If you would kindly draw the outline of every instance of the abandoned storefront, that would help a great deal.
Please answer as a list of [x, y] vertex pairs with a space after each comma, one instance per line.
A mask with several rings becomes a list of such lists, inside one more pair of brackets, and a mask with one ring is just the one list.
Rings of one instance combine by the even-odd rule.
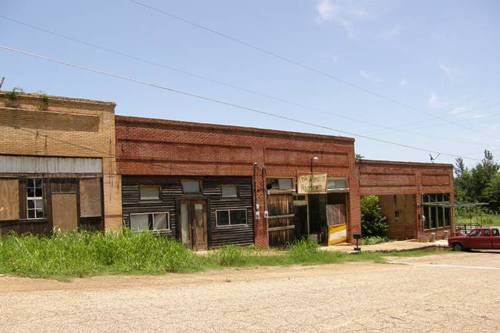
[[373, 161], [365, 160], [358, 163], [360, 190], [360, 195], [378, 195], [382, 213], [388, 219], [388, 236], [392, 239], [417, 239], [423, 241], [447, 237], [454, 229], [455, 222], [451, 204], [454, 196], [453, 179], [453, 166], [444, 164], [401, 162], [379, 161]]
[[155, 177], [123, 176], [122, 182], [123, 196], [123, 211], [125, 225], [135, 232], [148, 230], [179, 239], [182, 243], [191, 248], [199, 250], [231, 244], [246, 245], [253, 244], [254, 238], [254, 227], [252, 209], [252, 192], [251, 177]]
[[389, 219], [389, 238], [423, 240], [445, 237], [454, 227], [452, 165], [356, 160], [353, 138], [230, 126], [131, 117], [115, 116], [113, 103], [19, 93], [9, 94], [0, 92], [0, 128], [2, 135], [0, 142], [0, 233], [17, 232], [50, 233], [54, 230], [119, 230], [124, 226], [136, 232], [149, 231], [177, 239], [193, 249], [204, 249], [231, 244], [255, 244], [259, 246], [283, 246], [297, 239], [311, 239], [323, 244], [352, 242], [354, 233], [360, 232], [360, 197], [367, 195], [378, 195], [384, 215]]
[[54, 230], [60, 231], [87, 230], [103, 230], [102, 175], [101, 159], [12, 156], [0, 155], [0, 198], [2, 198], [2, 209], [0, 213], [0, 233], [5, 233], [11, 231], [49, 234]]
[[0, 93], [0, 129], [2, 136], [0, 143], [0, 235], [14, 231], [20, 233], [49, 234], [56, 230], [64, 231], [83, 230], [116, 230], [121, 228], [121, 196], [120, 179], [116, 174], [114, 155], [114, 104], [103, 102], [19, 93]]
[[122, 175], [123, 215], [125, 225], [135, 231], [149, 230], [177, 238], [188, 246], [197, 249], [211, 248], [229, 244], [256, 244], [262, 246], [283, 246], [297, 239], [312, 238], [325, 244], [345, 241], [351, 238], [351, 233], [359, 229], [359, 204], [356, 200], [357, 181], [354, 177], [354, 153], [353, 140], [348, 138], [228, 126], [117, 116], [116, 121], [118, 171]]
[[347, 241], [347, 229], [348, 193], [347, 180], [343, 178], [330, 178], [325, 174], [320, 175], [310, 175], [300, 176], [296, 179], [292, 178], [267, 178], [267, 195], [266, 199], [268, 214], [266, 218], [268, 223], [269, 241], [269, 246], [282, 246], [299, 239], [309, 239], [322, 244], [335, 244]]

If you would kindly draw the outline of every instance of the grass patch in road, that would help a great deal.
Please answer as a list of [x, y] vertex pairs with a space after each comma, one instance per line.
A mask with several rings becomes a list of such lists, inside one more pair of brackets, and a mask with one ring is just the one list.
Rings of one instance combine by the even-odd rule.
[[[23, 236], [12, 234], [0, 239], [0, 273], [31, 277], [65, 280], [76, 277], [112, 274], [162, 274], [170, 272], [192, 272], [229, 267], [278, 266], [331, 264], [362, 261], [385, 262], [385, 257], [410, 255], [409, 253], [362, 253], [352, 254], [320, 250], [317, 245], [304, 241], [294, 243], [286, 250], [260, 250], [254, 247], [226, 246], [205, 255], [198, 255], [187, 249], [177, 241], [147, 233], [134, 234], [126, 230], [120, 233], [108, 234], [79, 232], [55, 235], [51, 237], [35, 236], [31, 235]], [[413, 251], [411, 255], [423, 255], [431, 253], [422, 251]]]

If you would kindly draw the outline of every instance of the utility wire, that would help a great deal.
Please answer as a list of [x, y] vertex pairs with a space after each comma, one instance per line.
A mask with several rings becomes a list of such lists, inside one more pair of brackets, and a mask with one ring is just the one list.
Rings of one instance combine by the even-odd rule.
[[326, 130], [366, 139], [378, 142], [397, 146], [413, 150], [444, 155], [455, 158], [460, 157], [471, 160], [480, 160], [480, 159], [448, 153], [438, 151], [430, 149], [414, 146], [391, 141], [337, 129], [331, 127], [278, 114], [230, 102], [181, 90], [142, 80], [80, 65], [69, 63], [64, 61], [17, 48], [6, 46], [0, 44], [0, 49], [47, 61], [69, 67], [75, 68], [125, 81], [127, 81], [165, 91], [214, 103], [248, 111], [259, 114], [265, 115], [273, 118], [280, 119]]
[[[130, 59], [153, 66], [181, 73], [193, 77], [241, 91], [292, 106], [305, 110], [319, 112], [331, 116], [342, 118], [357, 123], [363, 123], [390, 131], [394, 131], [407, 134], [411, 132], [424, 137], [445, 140], [452, 140], [467, 144], [478, 145], [483, 147], [488, 145], [481, 142], [458, 139], [432, 135], [423, 134], [417, 131], [406, 130], [399, 127], [393, 127], [380, 124], [365, 120], [352, 117], [342, 114], [335, 113], [321, 109], [316, 107], [312, 107], [254, 90], [232, 84], [174, 67], [139, 57], [114, 49], [103, 46], [83, 40], [38, 26], [5, 16], [0, 14], [0, 18], [39, 31], [76, 43]], [[379, 131], [379, 133], [386, 133], [386, 131]]]
[[184, 23], [191, 26], [195, 27], [236, 43], [252, 49], [259, 52], [293, 65], [328, 78], [375, 97], [389, 102], [396, 105], [415, 111], [419, 114], [424, 113], [431, 117], [467, 130], [474, 131], [477, 135], [477, 131], [462, 124], [418, 108], [388, 96], [379, 93], [337, 76], [288, 57], [272, 51], [268, 50], [246, 41], [215, 29], [209, 27], [156, 7], [152, 6], [140, 1], [134, 0], [127, 0], [134, 4]]

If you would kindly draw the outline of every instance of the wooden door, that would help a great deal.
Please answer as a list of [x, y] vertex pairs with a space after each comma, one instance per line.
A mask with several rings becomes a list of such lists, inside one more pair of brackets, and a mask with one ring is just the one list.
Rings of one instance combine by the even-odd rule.
[[329, 226], [333, 225], [346, 224], [346, 208], [345, 204], [331, 204], [333, 205], [328, 205], [326, 206], [327, 214], [327, 223]]
[[193, 234], [193, 250], [204, 250], [208, 249], [207, 224], [207, 205], [205, 200], [192, 200], [191, 203], [192, 219], [191, 219]]
[[195, 250], [204, 250], [208, 249], [207, 224], [207, 204], [205, 200], [197, 199], [184, 199], [179, 201], [179, 230], [181, 242], [186, 246]]
[[272, 194], [267, 197], [267, 209], [269, 214], [267, 218], [268, 224], [268, 229], [269, 245], [280, 247], [285, 246], [291, 243], [295, 240], [295, 216], [293, 204], [293, 196], [290, 194]]
[[78, 225], [77, 202], [77, 197], [76, 193], [52, 193], [52, 221], [54, 230], [64, 232], [68, 232], [76, 230]]

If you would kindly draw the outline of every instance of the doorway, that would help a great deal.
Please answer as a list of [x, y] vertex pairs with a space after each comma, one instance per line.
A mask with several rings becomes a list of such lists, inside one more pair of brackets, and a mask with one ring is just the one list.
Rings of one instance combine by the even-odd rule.
[[179, 203], [180, 226], [179, 230], [181, 242], [186, 246], [194, 250], [208, 250], [207, 223], [207, 204], [206, 200], [200, 199], [181, 199]]

